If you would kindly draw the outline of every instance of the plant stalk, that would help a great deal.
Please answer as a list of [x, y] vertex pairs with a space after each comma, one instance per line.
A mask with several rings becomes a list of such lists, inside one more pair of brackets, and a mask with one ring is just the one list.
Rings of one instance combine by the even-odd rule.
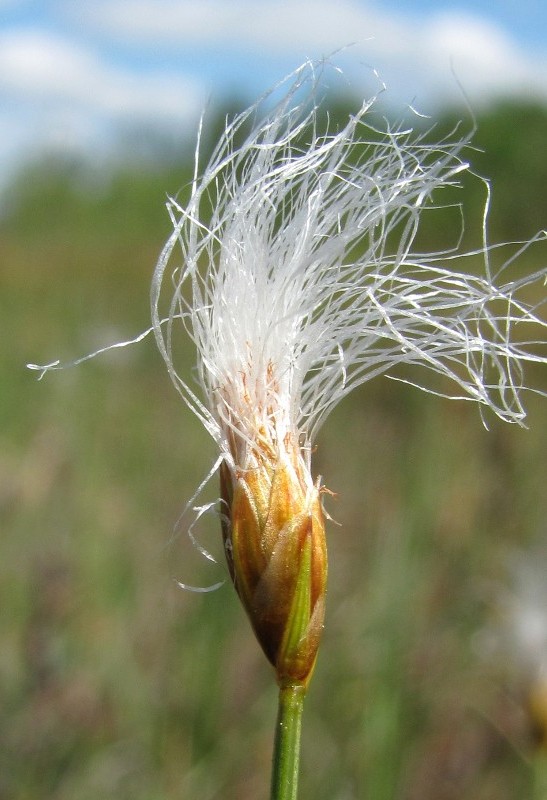
[[533, 767], [534, 773], [534, 791], [533, 796], [534, 800], [546, 800], [547, 796], [547, 753], [541, 752], [535, 755]]
[[288, 686], [280, 689], [273, 757], [271, 791], [270, 800], [297, 800], [302, 712], [306, 688], [302, 686]]

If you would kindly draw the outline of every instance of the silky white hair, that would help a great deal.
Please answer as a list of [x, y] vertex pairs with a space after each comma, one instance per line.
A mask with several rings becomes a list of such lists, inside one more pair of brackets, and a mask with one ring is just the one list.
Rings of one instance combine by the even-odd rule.
[[[226, 125], [205, 169], [200, 166], [202, 122], [195, 153], [195, 172], [187, 205], [170, 198], [167, 207], [174, 228], [157, 262], [151, 289], [152, 326], [134, 339], [104, 347], [71, 363], [77, 364], [110, 349], [134, 344], [153, 331], [175, 387], [217, 443], [220, 457], [233, 469], [245, 467], [256, 445], [281, 450], [296, 443], [309, 466], [310, 447], [322, 423], [340, 400], [356, 387], [380, 374], [411, 382], [396, 372], [403, 365], [421, 366], [453, 383], [454, 393], [421, 380], [418, 387], [445, 396], [474, 401], [508, 422], [524, 424], [526, 414], [522, 401], [525, 362], [547, 363], [546, 321], [538, 309], [523, 298], [538, 295], [547, 278], [547, 268], [511, 279], [508, 273], [531, 243], [546, 240], [545, 230], [529, 242], [515, 243], [516, 252], [492, 275], [486, 229], [489, 199], [488, 183], [483, 218], [483, 246], [479, 251], [460, 253], [458, 245], [431, 254], [412, 251], [423, 211], [437, 208], [439, 190], [457, 184], [469, 167], [464, 155], [471, 141], [455, 132], [437, 143], [409, 127], [374, 127], [371, 120], [377, 97], [367, 100], [342, 128], [320, 133], [318, 119], [326, 69], [339, 78], [339, 71], [328, 63], [307, 62]], [[180, 335], [188, 335], [196, 346], [198, 387], [194, 390], [175, 364], [174, 345]], [[467, 259], [483, 264], [481, 275], [455, 269]], [[56, 361], [46, 365], [28, 364], [42, 374], [65, 366]]]
[[[227, 125], [204, 170], [200, 170], [198, 142], [191, 196], [186, 206], [171, 198], [167, 206], [174, 227], [154, 272], [151, 295], [153, 330], [172, 379], [183, 398], [216, 441], [227, 464], [240, 469], [257, 441], [281, 448], [288, 437], [308, 449], [323, 422], [340, 400], [357, 386], [386, 371], [393, 378], [401, 365], [419, 365], [452, 381], [455, 397], [475, 401], [509, 422], [523, 424], [525, 413], [521, 400], [524, 362], [546, 362], [545, 321], [522, 297], [534, 283], [545, 282], [546, 270], [511, 281], [505, 276], [514, 256], [492, 277], [486, 240], [481, 251], [459, 255], [456, 248], [428, 254], [412, 252], [422, 212], [438, 203], [438, 190], [458, 183], [460, 174], [470, 168], [463, 155], [470, 142], [457, 133], [435, 144], [410, 128], [372, 127], [371, 116], [376, 99], [365, 102], [341, 129], [320, 134], [318, 120], [325, 66], [307, 63]], [[199, 392], [176, 369], [173, 345], [183, 331], [196, 346]], [[483, 274], [470, 274], [453, 268], [466, 257], [482, 258]], [[420, 387], [441, 394], [425, 381]], [[283, 94], [273, 107], [271, 95]], [[524, 338], [531, 329], [535, 339]]]

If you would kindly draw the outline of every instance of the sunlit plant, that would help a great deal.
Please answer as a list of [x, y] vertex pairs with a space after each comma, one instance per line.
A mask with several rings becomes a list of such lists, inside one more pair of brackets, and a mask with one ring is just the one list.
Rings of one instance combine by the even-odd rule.
[[[524, 363], [546, 361], [545, 322], [524, 298], [535, 284], [542, 285], [546, 271], [516, 279], [509, 274], [512, 259], [492, 275], [488, 247], [467, 256], [483, 260], [481, 273], [459, 271], [457, 248], [422, 254], [413, 249], [422, 214], [442, 201], [442, 188], [456, 185], [469, 166], [465, 158], [468, 141], [457, 134], [436, 143], [410, 127], [372, 126], [373, 99], [364, 103], [339, 130], [319, 125], [326, 68], [333, 77], [338, 71], [325, 65], [305, 64], [251, 107], [228, 122], [206, 166], [201, 166], [199, 140], [189, 201], [183, 204], [172, 198], [167, 206], [174, 229], [159, 258], [151, 288], [152, 329], [175, 387], [217, 444], [218, 456], [210, 476], [219, 470], [221, 491], [218, 507], [229, 573], [262, 648], [274, 669], [280, 691], [271, 798], [296, 798], [302, 704], [314, 667], [323, 626], [327, 571], [322, 481], [312, 473], [313, 446], [320, 428], [340, 400], [358, 386], [381, 374], [408, 381], [407, 366], [424, 368], [422, 389], [471, 401], [509, 422], [523, 424]], [[196, 344], [196, 381], [177, 366], [177, 341], [186, 335]]]

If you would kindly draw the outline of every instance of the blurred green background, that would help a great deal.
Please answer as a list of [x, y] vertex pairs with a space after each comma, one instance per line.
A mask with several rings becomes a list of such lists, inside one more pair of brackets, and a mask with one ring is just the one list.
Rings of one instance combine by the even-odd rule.
[[[170, 228], [163, 200], [188, 181], [191, 165], [190, 151], [96, 174], [89, 166], [51, 159], [29, 165], [3, 196], [0, 235], [2, 290], [0, 477], [0, 798], [23, 800], [157, 800], [267, 797], [276, 696], [270, 668], [258, 648], [230, 583], [210, 595], [181, 591], [175, 580], [204, 587], [225, 577], [225, 570], [199, 558], [176, 520], [215, 456], [213, 444], [174, 392], [152, 339], [37, 381], [25, 363], [72, 359], [109, 342], [131, 337], [149, 325], [148, 296], [152, 268]], [[487, 432], [474, 405], [436, 398], [379, 378], [348, 398], [325, 424], [316, 449], [315, 469], [337, 496], [327, 506], [339, 525], [329, 524], [330, 578], [326, 629], [305, 712], [300, 797], [318, 800], [513, 800], [533, 796], [534, 737], [521, 700], [521, 676], [481, 644], [490, 623], [492, 603], [515, 548], [526, 551], [545, 535], [547, 436], [545, 404], [535, 395], [527, 396], [529, 431], [490, 420]], [[479, 114], [473, 167], [494, 180], [491, 241], [530, 237], [547, 224], [547, 112], [537, 107], [505, 105]], [[201, 528], [202, 541], [220, 555], [218, 523], [208, 517]], [[484, 194], [475, 182], [459, 197], [477, 217]], [[439, 226], [424, 232], [429, 245], [443, 247], [455, 235]], [[544, 246], [523, 257], [523, 269], [534, 270], [547, 260]], [[478, 226], [468, 228], [466, 245], [477, 244]], [[535, 370], [534, 382], [547, 389], [546, 371]], [[452, 123], [448, 110], [438, 128]]]

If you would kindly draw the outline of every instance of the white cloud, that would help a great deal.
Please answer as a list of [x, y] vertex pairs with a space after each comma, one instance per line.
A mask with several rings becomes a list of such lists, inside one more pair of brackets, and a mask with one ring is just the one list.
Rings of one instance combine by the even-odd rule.
[[331, 0], [235, 0], [231, 3], [224, 0], [161, 0], [99, 0], [78, 13], [102, 32], [137, 41], [142, 44], [146, 42], [179, 48], [185, 43], [207, 45], [222, 43], [226, 50], [239, 48], [241, 44], [253, 50], [266, 48], [269, 53], [291, 50], [296, 46], [335, 49], [357, 39], [367, 39], [380, 30], [387, 36], [400, 34], [403, 21], [350, 0], [340, 0], [334, 4]]
[[[366, 0], [96, 0], [90, 4], [55, 0], [55, 29], [65, 31], [64, 37], [42, 28], [0, 29], [0, 174], [29, 152], [51, 146], [67, 151], [98, 153], [111, 148], [117, 127], [172, 130], [181, 140], [185, 130], [195, 130], [195, 121], [205, 102], [205, 84], [215, 86], [215, 95], [236, 84], [241, 94], [251, 96], [308, 58], [319, 58], [355, 41], [352, 47], [333, 58], [342, 65], [357, 94], [370, 92], [370, 72], [360, 67], [362, 61], [378, 69], [396, 102], [415, 100], [420, 109], [433, 111], [436, 103], [463, 100], [458, 81], [474, 106], [501, 94], [533, 95], [547, 102], [547, 54], [544, 58], [524, 51], [494, 23], [474, 14], [453, 11], [422, 15], [388, 11]], [[11, 0], [0, 0], [4, 8]]]
[[182, 141], [189, 127], [193, 132], [205, 100], [205, 94], [198, 80], [171, 73], [157, 72], [140, 74], [112, 66], [94, 52], [65, 39], [37, 30], [11, 30], [0, 35], [0, 184], [4, 184], [20, 163], [45, 151], [92, 155], [95, 159], [111, 155], [118, 131], [142, 128], [147, 131], [154, 128], [171, 132]]
[[97, 113], [105, 113], [113, 117], [168, 118], [179, 121], [195, 117], [203, 102], [203, 93], [197, 81], [163, 73], [141, 75], [109, 66], [94, 53], [64, 39], [38, 31], [21, 30], [0, 35], [0, 91], [17, 96], [19, 100], [68, 106], [80, 106]]
[[455, 12], [441, 12], [424, 17], [387, 11], [357, 0], [202, 0], [198, 3], [193, 0], [98, 0], [81, 11], [87, 21], [104, 34], [145, 46], [179, 50], [187, 46], [223, 50], [226, 54], [247, 52], [250, 60], [259, 53], [261, 58], [294, 55], [294, 66], [306, 56], [318, 57], [353, 42], [357, 43], [351, 53], [380, 68], [391, 84], [424, 95], [430, 93], [453, 100], [462, 97], [451, 71], [451, 63], [469, 98], [474, 102], [499, 94], [529, 92], [547, 100], [547, 58], [542, 60], [520, 51], [515, 43], [492, 22], [475, 15]]
[[530, 60], [503, 31], [485, 20], [471, 15], [454, 12], [435, 15], [426, 25], [423, 32], [424, 42], [423, 52], [433, 68], [438, 67], [449, 55], [458, 79], [469, 94], [478, 98], [512, 94], [535, 94], [547, 101], [547, 58]]

